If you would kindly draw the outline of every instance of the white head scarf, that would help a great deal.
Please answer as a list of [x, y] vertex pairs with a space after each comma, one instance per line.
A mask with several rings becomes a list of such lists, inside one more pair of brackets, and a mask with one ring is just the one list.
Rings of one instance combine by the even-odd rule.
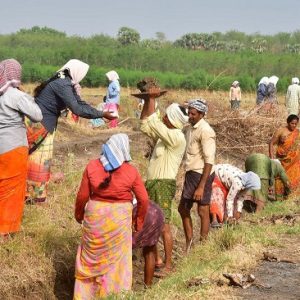
[[232, 84], [232, 86], [237, 87], [235, 86], [239, 85], [239, 81], [234, 81]]
[[292, 84], [299, 84], [299, 78], [298, 77], [294, 77], [293, 79], [292, 77]]
[[88, 71], [89, 67], [89, 65], [79, 60], [75, 59], [71, 59], [61, 68], [57, 71], [59, 72], [63, 71], [67, 69], [69, 70], [70, 75], [72, 79], [72, 82], [76, 91], [77, 94], [80, 95], [81, 89], [81, 85], [80, 87], [79, 83], [86, 75]]
[[269, 79], [269, 83], [273, 83], [275, 87], [279, 79], [278, 77], [273, 75], [273, 77], [272, 75]]
[[172, 125], [178, 129], [182, 129], [184, 125], [188, 122], [188, 116], [184, 114], [181, 110], [178, 103], [173, 103], [167, 107], [166, 112], [168, 118]]
[[110, 82], [111, 81], [119, 80], [119, 76], [117, 72], [113, 70], [110, 71], [106, 73], [106, 76]]
[[258, 85], [263, 84], [268, 85], [269, 82], [269, 78], [265, 76], [266, 77], [262, 77], [261, 80], [260, 80]]

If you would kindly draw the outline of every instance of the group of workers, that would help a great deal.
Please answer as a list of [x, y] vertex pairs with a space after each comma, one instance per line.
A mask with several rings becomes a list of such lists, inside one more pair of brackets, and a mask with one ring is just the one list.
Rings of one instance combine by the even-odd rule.
[[[270, 77], [262, 77], [258, 84], [257, 89], [256, 105], [260, 106], [264, 106], [265, 109], [269, 109], [272, 105], [277, 103], [277, 88], [276, 86], [279, 79], [278, 77], [274, 75]], [[285, 105], [287, 109], [288, 115], [294, 114], [297, 115], [299, 114], [300, 104], [300, 92], [299, 77], [292, 77], [291, 83], [288, 87], [285, 99]], [[229, 96], [231, 105], [231, 109], [235, 110], [240, 107], [241, 97], [241, 90], [239, 81], [234, 81], [230, 87]]]
[[[176, 188], [176, 178], [182, 159], [184, 160], [185, 177], [178, 209], [182, 220], [186, 241], [185, 251], [189, 252], [194, 240], [191, 210], [195, 203], [201, 224], [200, 233], [200, 240], [205, 240], [211, 227], [219, 227], [222, 223], [235, 224], [240, 217], [245, 203], [249, 202], [255, 211], [260, 211], [269, 200], [283, 200], [300, 186], [300, 134], [297, 128], [299, 117], [291, 114], [287, 120], [287, 126], [279, 129], [270, 142], [270, 156], [256, 152], [247, 157], [245, 163], [245, 171], [228, 164], [215, 164], [216, 136], [214, 131], [204, 118], [208, 110], [206, 101], [202, 99], [189, 100], [187, 109], [176, 102], [166, 108], [164, 116], [160, 118], [155, 106], [155, 97], [161, 96], [159, 91], [149, 91], [145, 99], [145, 93], [140, 94], [145, 100], [141, 115], [141, 131], [156, 141], [147, 170], [147, 178], [144, 185], [137, 170], [127, 163], [130, 161], [128, 136], [121, 134], [113, 135], [102, 147], [102, 153], [100, 158], [89, 163], [84, 173], [76, 202], [77, 220], [83, 223], [83, 237], [77, 253], [74, 299], [86, 299], [97, 296], [104, 297], [111, 293], [117, 293], [131, 288], [132, 268], [131, 262], [132, 248], [142, 247], [145, 262], [144, 271], [144, 282], [146, 286], [152, 285], [153, 276], [164, 277], [173, 271], [172, 258], [173, 240], [171, 228], [172, 209]], [[160, 234], [163, 240], [164, 252], [164, 260], [160, 256], [157, 246]], [[134, 208], [133, 224], [131, 224], [132, 209], [130, 192], [134, 192], [137, 204]], [[277, 148], [274, 160], [274, 144]]]
[[[100, 157], [89, 162], [84, 171], [75, 204], [75, 218], [82, 226], [82, 238], [76, 256], [74, 299], [92, 299], [132, 289], [132, 247], [142, 247], [145, 261], [144, 280], [146, 286], [151, 286], [155, 271], [161, 278], [173, 270], [172, 260], [173, 240], [171, 226], [173, 201], [176, 193], [176, 178], [180, 165], [184, 161], [185, 177], [178, 210], [182, 219], [186, 242], [186, 253], [191, 249], [194, 239], [191, 209], [195, 203], [201, 224], [200, 239], [205, 240], [211, 227], [217, 227], [224, 222], [233, 223], [240, 217], [245, 200], [254, 203], [257, 211], [261, 210], [268, 199], [281, 199], [298, 188], [300, 181], [300, 134], [297, 128], [299, 117], [294, 114], [288, 115], [287, 126], [277, 130], [270, 142], [269, 157], [263, 154], [252, 154], [245, 161], [245, 172], [229, 164], [215, 164], [216, 146], [216, 134], [204, 117], [208, 111], [208, 104], [202, 99], [189, 100], [186, 107], [175, 102], [167, 107], [162, 119], [156, 109], [156, 98], [163, 94], [159, 89], [141, 93], [144, 103], [140, 116], [141, 122], [141, 131], [156, 142], [149, 164], [145, 184], [138, 170], [129, 163], [131, 161], [129, 140], [126, 134], [114, 134], [103, 144]], [[61, 111], [68, 107], [76, 116], [90, 119], [105, 118], [111, 121], [116, 119], [117, 104], [101, 111], [90, 106], [80, 98], [80, 82], [87, 73], [89, 66], [74, 58], [57, 71], [55, 75], [35, 88], [34, 98], [21, 90], [21, 66], [14, 58], [0, 61], [0, 238], [4, 242], [8, 235], [20, 230], [25, 199], [33, 203], [46, 201], [55, 132]], [[160, 255], [157, 244], [161, 235], [164, 247], [164, 260]], [[114, 73], [114, 90], [119, 88]], [[136, 200], [133, 206], [133, 193]]]

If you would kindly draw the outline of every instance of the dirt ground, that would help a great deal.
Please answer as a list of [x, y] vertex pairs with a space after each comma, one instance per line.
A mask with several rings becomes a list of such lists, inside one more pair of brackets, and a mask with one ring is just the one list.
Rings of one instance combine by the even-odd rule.
[[237, 293], [238, 299], [255, 299], [259, 300], [268, 299], [276, 300], [283, 299], [293, 300], [300, 299], [300, 235], [293, 236], [289, 235], [283, 235], [279, 242], [281, 247], [272, 247], [267, 251], [276, 257], [278, 261], [267, 261], [263, 260], [258, 267], [253, 270], [252, 273], [256, 278], [257, 285], [253, 285], [247, 289], [240, 289]]

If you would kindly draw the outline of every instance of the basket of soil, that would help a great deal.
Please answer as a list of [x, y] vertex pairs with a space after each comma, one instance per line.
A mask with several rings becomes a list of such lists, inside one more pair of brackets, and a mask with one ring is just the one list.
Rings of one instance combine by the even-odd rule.
[[163, 95], [168, 91], [164, 90], [161, 90], [159, 86], [158, 82], [155, 78], [149, 77], [150, 78], [145, 78], [137, 83], [137, 87], [140, 91], [140, 93], [135, 93], [131, 94], [131, 95], [140, 99], [149, 100], [147, 99], [153, 98], [157, 98]]

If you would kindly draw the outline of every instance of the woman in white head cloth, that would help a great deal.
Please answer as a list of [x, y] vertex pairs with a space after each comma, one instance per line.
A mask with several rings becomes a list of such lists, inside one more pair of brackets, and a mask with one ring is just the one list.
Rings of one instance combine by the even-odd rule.
[[107, 81], [108, 79], [109, 83], [105, 100], [105, 105], [104, 110], [113, 113], [113, 115], [117, 116], [115, 119], [110, 121], [109, 123], [109, 127], [112, 128], [117, 127], [118, 124], [118, 113], [120, 102], [120, 91], [119, 76], [117, 72], [113, 70], [106, 73]]
[[286, 97], [286, 105], [288, 113], [288, 115], [295, 114], [293, 115], [298, 115], [299, 113], [300, 95], [300, 91], [299, 80], [297, 77], [293, 77], [295, 78], [292, 78], [292, 84], [288, 86]]
[[238, 81], [234, 81], [231, 86], [230, 88], [229, 97], [230, 97], [231, 109], [238, 109], [240, 107], [241, 95], [241, 90]]
[[35, 100], [41, 111], [43, 116], [41, 123], [34, 124], [27, 121], [27, 136], [29, 143], [29, 161], [27, 183], [27, 199], [33, 202], [45, 202], [47, 195], [47, 188], [50, 177], [50, 170], [53, 153], [53, 142], [60, 114], [63, 110], [68, 109], [76, 115], [87, 119], [102, 118], [112, 119], [114, 118], [110, 113], [97, 110], [81, 99], [80, 94], [81, 88], [79, 84], [87, 74], [89, 67], [86, 63], [76, 59], [71, 59], [50, 78], [35, 88], [34, 93]]
[[269, 82], [269, 78], [265, 76], [266, 77], [262, 77], [258, 85], [257, 92], [257, 96], [256, 103], [257, 105], [261, 105], [265, 100], [267, 95], [267, 87]]
[[277, 103], [277, 90], [276, 86], [279, 79], [278, 77], [273, 75], [269, 78], [269, 82], [267, 88], [267, 96], [268, 100], [270, 103], [271, 104]]

